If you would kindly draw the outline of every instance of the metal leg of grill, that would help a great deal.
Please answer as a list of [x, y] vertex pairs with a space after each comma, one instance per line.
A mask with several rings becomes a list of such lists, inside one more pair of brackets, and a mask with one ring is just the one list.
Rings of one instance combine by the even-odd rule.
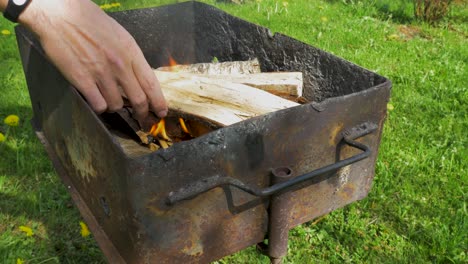
[[[269, 230], [268, 255], [272, 264], [281, 264], [283, 257], [287, 255], [288, 245], [289, 221], [288, 222], [289, 214], [289, 210], [291, 206], [290, 192], [280, 192], [280, 193], [273, 195], [271, 199], [269, 222]], [[288, 180], [292, 177], [292, 171], [288, 168], [279, 168], [272, 171], [272, 178], [273, 184], [284, 182]]]

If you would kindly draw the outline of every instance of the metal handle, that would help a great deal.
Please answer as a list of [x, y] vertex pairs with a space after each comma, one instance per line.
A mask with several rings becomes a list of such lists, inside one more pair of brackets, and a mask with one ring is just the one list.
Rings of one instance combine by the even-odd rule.
[[369, 147], [354, 140], [371, 133], [377, 129], [377, 125], [373, 123], [364, 123], [343, 133], [343, 142], [347, 145], [363, 151], [363, 152], [348, 158], [312, 171], [287, 181], [278, 183], [268, 187], [260, 189], [255, 186], [248, 185], [237, 179], [230, 177], [224, 177], [217, 175], [198, 181], [169, 194], [166, 201], [168, 205], [172, 205], [178, 202], [191, 199], [201, 194], [217, 187], [231, 185], [252, 195], [259, 197], [267, 197], [282, 191], [288, 188], [306, 181], [318, 176], [334, 171], [367, 158], [371, 155], [371, 151]]

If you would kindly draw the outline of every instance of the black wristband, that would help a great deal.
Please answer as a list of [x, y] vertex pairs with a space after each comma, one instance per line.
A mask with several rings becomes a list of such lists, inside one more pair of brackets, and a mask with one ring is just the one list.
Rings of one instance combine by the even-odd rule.
[[4, 12], [4, 17], [11, 21], [16, 23], [21, 13], [25, 10], [32, 0], [9, 0], [6, 8]]

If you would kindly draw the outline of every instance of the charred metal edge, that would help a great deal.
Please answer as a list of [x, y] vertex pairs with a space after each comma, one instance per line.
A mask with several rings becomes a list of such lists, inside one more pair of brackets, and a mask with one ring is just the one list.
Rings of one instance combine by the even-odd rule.
[[230, 185], [257, 197], [267, 197], [281, 192], [291, 187], [311, 179], [317, 176], [325, 174], [339, 169], [367, 158], [371, 155], [372, 152], [369, 147], [354, 140], [377, 130], [378, 126], [374, 123], [366, 122], [343, 132], [343, 143], [360, 150], [363, 152], [348, 158], [315, 170], [286, 181], [277, 183], [269, 187], [261, 189], [244, 183], [237, 179], [230, 177], [225, 177], [217, 175], [190, 184], [176, 191], [170, 192], [166, 200], [166, 205], [173, 205], [184, 200], [188, 200], [217, 187], [220, 187]]
[[87, 224], [104, 255], [106, 256], [108, 263], [122, 264], [126, 263], [122, 256], [101, 227], [89, 208], [86, 204], [77, 190], [74, 186], [70, 178], [54, 150], [51, 147], [44, 134], [36, 125], [36, 119], [32, 118], [31, 123], [35, 130], [36, 135], [43, 146], [52, 162], [57, 173], [66, 187], [75, 204], [79, 210], [82, 216]]

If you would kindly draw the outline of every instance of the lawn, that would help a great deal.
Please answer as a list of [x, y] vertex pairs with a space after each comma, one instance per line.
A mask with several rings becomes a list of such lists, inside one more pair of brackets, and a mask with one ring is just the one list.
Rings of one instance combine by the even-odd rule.
[[[374, 184], [367, 198], [332, 213], [314, 222], [301, 225], [290, 232], [289, 254], [285, 263], [467, 263], [468, 244], [467, 204], [468, 160], [468, 40], [468, 9], [464, 1], [456, 1], [446, 18], [433, 26], [412, 18], [412, 5], [404, 1], [378, 0], [370, 1], [256, 0], [242, 5], [220, 4], [213, 0], [205, 0], [232, 14], [290, 36], [330, 52], [387, 77], [393, 81], [393, 90], [379, 154]], [[0, 18], [0, 132], [7, 137], [0, 145], [0, 263], [16, 263], [19, 259], [27, 263], [101, 263], [106, 261], [91, 235], [83, 237], [80, 233], [80, 216], [65, 188], [61, 183], [29, 123], [32, 111], [17, 48], [12, 24]], [[267, 258], [258, 254], [253, 247], [218, 261], [218, 263], [269, 263]], [[112, 8], [107, 11], [145, 7], [177, 1], [126, 1], [120, 1], [121, 6]], [[20, 117], [19, 126], [11, 128], [2, 122], [10, 113]], [[112, 1], [98, 1], [102, 4]], [[30, 227], [33, 234], [27, 232]]]

